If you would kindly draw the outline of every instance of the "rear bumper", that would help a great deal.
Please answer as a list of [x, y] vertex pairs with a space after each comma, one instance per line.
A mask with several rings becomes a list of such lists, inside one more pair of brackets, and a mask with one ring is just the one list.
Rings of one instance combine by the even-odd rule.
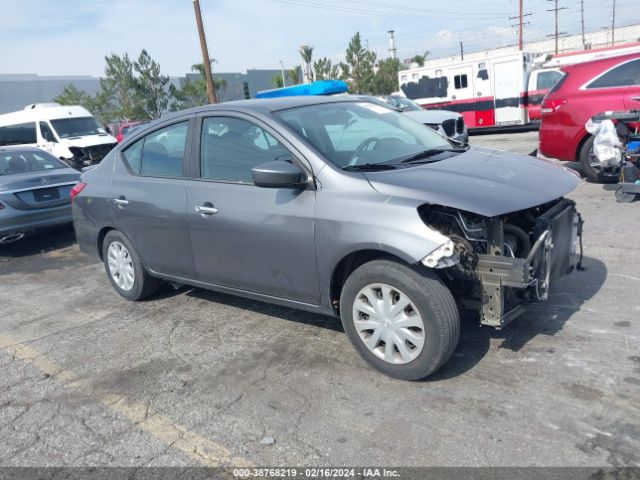
[[7, 207], [0, 212], [0, 236], [10, 235], [16, 233], [25, 233], [42, 228], [63, 224], [72, 223], [71, 205], [65, 205], [63, 206], [40, 210], [18, 210]]
[[[580, 262], [582, 251], [578, 254], [583, 222], [572, 201], [564, 199], [537, 219], [534, 230], [536, 240], [526, 258], [516, 258], [499, 255], [478, 255], [476, 273], [481, 283], [482, 290], [481, 323], [499, 328], [505, 325], [522, 313], [524, 305], [531, 301], [547, 301], [550, 287], [559, 277], [571, 273]], [[491, 226], [489, 251], [496, 251], [497, 245], [503, 245], [501, 232], [503, 227], [501, 220], [495, 220]], [[497, 250], [502, 252], [502, 246]]]

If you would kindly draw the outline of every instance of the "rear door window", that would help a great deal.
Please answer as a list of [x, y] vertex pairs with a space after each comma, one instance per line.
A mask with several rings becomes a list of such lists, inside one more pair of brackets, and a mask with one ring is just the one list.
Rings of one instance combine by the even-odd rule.
[[622, 87], [640, 85], [640, 59], [627, 62], [615, 67], [602, 75], [588, 85], [587, 88], [599, 88]]
[[184, 159], [188, 128], [188, 122], [184, 121], [155, 131], [144, 137], [125, 149], [123, 155], [131, 170], [142, 175], [166, 177], [183, 177]]

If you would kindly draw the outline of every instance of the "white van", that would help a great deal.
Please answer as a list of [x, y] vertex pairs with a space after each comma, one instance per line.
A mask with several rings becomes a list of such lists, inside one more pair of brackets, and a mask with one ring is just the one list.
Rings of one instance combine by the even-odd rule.
[[108, 134], [87, 109], [80, 106], [62, 106], [56, 103], [30, 104], [24, 110], [0, 115], [0, 146], [11, 145], [25, 145], [34, 146], [46, 151], [76, 168], [99, 163], [102, 159], [116, 144], [115, 138]]

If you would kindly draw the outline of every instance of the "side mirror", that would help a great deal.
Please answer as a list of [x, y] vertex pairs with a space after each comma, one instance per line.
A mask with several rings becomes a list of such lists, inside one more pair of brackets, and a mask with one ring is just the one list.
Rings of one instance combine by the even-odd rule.
[[304, 183], [306, 176], [302, 169], [296, 165], [282, 160], [275, 160], [258, 165], [252, 169], [252, 175], [253, 181], [256, 186], [268, 188], [295, 187], [299, 187]]

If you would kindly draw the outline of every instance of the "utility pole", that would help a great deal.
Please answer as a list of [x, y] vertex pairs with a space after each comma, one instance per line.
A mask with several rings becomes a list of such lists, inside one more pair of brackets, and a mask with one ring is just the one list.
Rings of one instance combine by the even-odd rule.
[[555, 14], [555, 33], [551, 35], [546, 35], [555, 37], [555, 54], [558, 54], [559, 49], [558, 48], [558, 39], [560, 35], [565, 35], [567, 32], [559, 32], [558, 19], [558, 12], [567, 8], [565, 7], [558, 7], [558, 0], [547, 0], [550, 1], [554, 1], [556, 6], [552, 9], [548, 9], [547, 11], [553, 11]]
[[512, 27], [518, 26], [519, 32], [519, 50], [521, 51], [523, 50], [524, 40], [523, 42], [524, 26], [525, 24], [529, 25], [529, 22], [524, 23], [524, 17], [532, 15], [532, 13], [524, 13], [524, 0], [519, 0], [519, 15], [516, 17], [509, 17], [509, 21], [510, 20], [518, 19], [519, 20], [517, 25], [512, 25]]
[[208, 50], [204, 29], [200, 5], [199, 0], [193, 0], [197, 26], [199, 34], [200, 42], [203, 58], [203, 63], [207, 88], [207, 94], [209, 103], [217, 103], [217, 97], [215, 89], [211, 69], [211, 61]]
[[397, 50], [395, 42], [394, 30], [389, 30], [388, 32], [390, 37], [389, 40], [389, 50], [390, 54], [393, 59], [397, 58]]
[[615, 18], [616, 4], [616, 0], [613, 0], [612, 20], [611, 31], [611, 45], [614, 46], [615, 42], [614, 38], [615, 32]]
[[585, 35], [584, 18], [584, 0], [580, 0], [581, 14], [581, 33], [582, 39], [583, 49], [586, 49]]
[[464, 42], [460, 41], [460, 48], [461, 60], [464, 60], [464, 58], [463, 43]]

